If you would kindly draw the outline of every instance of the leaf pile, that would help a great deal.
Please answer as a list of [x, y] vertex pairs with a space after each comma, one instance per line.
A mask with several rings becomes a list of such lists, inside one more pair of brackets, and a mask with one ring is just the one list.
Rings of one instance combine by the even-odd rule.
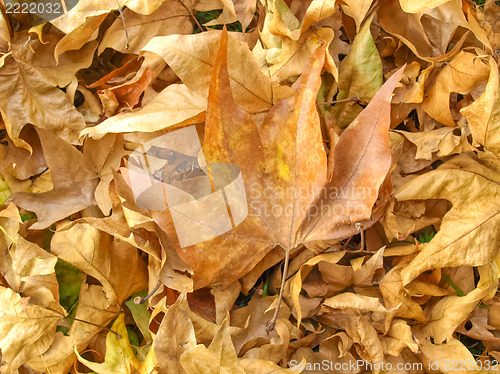
[[[10, 13], [0, 2], [0, 203], [0, 373], [239, 373], [256, 374], [337, 372], [342, 373], [421, 373], [490, 372], [500, 362], [500, 296], [498, 289], [500, 254], [500, 100], [499, 91], [500, 5], [490, 0], [480, 6], [465, 0], [159, 0], [84, 0], [60, 17], [36, 27], [27, 15]], [[231, 231], [182, 247], [172, 205], [152, 210], [137, 201], [130, 167], [134, 151], [163, 136], [188, 127], [197, 129], [207, 165], [234, 164], [240, 169], [246, 195], [245, 217]], [[189, 227], [181, 235], [198, 235], [197, 230]], [[213, 212], [206, 208], [197, 213], [209, 218]]]

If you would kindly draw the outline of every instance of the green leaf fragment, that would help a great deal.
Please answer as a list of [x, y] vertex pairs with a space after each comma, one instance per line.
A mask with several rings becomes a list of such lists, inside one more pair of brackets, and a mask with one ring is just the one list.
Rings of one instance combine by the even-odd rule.
[[129, 300], [125, 302], [126, 306], [128, 307], [137, 326], [141, 332], [144, 337], [147, 344], [149, 344], [152, 342], [152, 338], [151, 334], [149, 330], [149, 325], [150, 313], [148, 312], [148, 308], [147, 303], [141, 304], [135, 304], [133, 300], [138, 296], [142, 297], [146, 297], [148, 292], [147, 290], [143, 290], [133, 295]]
[[86, 276], [87, 275], [77, 268], [61, 259], [58, 259], [55, 268], [56, 275], [59, 286], [60, 303], [69, 313], [77, 303], [82, 284]]
[[[370, 101], [381, 87], [383, 83], [383, 69], [381, 59], [377, 49], [370, 30], [370, 26], [373, 19], [373, 14], [364, 24], [359, 33], [355, 36], [350, 53], [341, 61], [339, 72], [339, 92], [336, 99], [341, 100], [348, 98], [357, 98], [362, 102], [366, 103]], [[354, 102], [345, 102], [336, 104], [333, 108], [333, 114], [337, 121], [337, 126], [344, 127], [353, 121], [362, 110], [362, 106]]]
[[2, 179], [0, 179], [0, 204], [4, 204], [7, 199], [11, 196], [11, 192], [9, 187], [6, 182]]

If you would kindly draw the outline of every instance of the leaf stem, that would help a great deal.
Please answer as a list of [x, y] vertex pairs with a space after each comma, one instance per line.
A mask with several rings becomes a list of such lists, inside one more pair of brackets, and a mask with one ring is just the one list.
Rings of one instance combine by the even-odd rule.
[[115, 331], [105, 326], [103, 326], [87, 321], [74, 317], [67, 316], [64, 318], [72, 319], [72, 320], [84, 323], [98, 327], [102, 328], [104, 330], [115, 334], [118, 339], [122, 339], [122, 335]]
[[[122, 337], [119, 333], [105, 326], [100, 325], [89, 321], [84, 320], [61, 313], [60, 311], [49, 308], [46, 308], [49, 310], [55, 313], [60, 315], [64, 318], [70, 319], [71, 320], [76, 321], [98, 327], [106, 331], [108, 331], [114, 333], [118, 339], [121, 339]], [[117, 314], [119, 314], [124, 312], [120, 312]]]
[[280, 290], [278, 299], [278, 303], [275, 310], [274, 314], [272, 318], [267, 325], [266, 330], [268, 333], [274, 330], [276, 322], [280, 308], [281, 303], [283, 298], [283, 294], [285, 282], [287, 276], [289, 260], [289, 255], [290, 251], [291, 250], [287, 249], [285, 250], [285, 254], [284, 267], [281, 282]]
[[362, 226], [361, 223], [358, 222], [354, 224], [356, 228], [360, 233], [360, 250], [364, 250], [365, 244], [364, 231]]
[[208, 30], [200, 24], [200, 23], [194, 15], [192, 11], [186, 6], [182, 0], [180, 0], [181, 5], [187, 10], [190, 16], [194, 21], [199, 28], [201, 32], [206, 31]]
[[126, 41], [126, 49], [127, 51], [130, 49], [129, 38], [127, 27], [125, 22], [125, 18], [118, 0], [116, 0], [116, 2], [118, 6], [118, 10], [120, 14], [120, 18], [121, 18], [123, 24]]
[[141, 304], [145, 303], [148, 299], [154, 295], [159, 288], [161, 284], [161, 281], [158, 281], [155, 287], [145, 298], [138, 296], [135, 298], [134, 299], [134, 303], [137, 304]]

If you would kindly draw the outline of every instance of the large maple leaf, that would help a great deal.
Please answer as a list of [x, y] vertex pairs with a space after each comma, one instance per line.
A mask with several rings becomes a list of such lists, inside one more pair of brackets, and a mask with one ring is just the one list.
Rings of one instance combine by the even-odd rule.
[[247, 273], [277, 245], [285, 249], [284, 254], [301, 245], [348, 237], [373, 224], [377, 217], [371, 213], [382, 185], [387, 176], [391, 163], [388, 135], [390, 120], [390, 104], [392, 93], [402, 74], [402, 69], [393, 74], [365, 109], [341, 136], [335, 151], [333, 179], [327, 182], [327, 156], [324, 148], [320, 122], [316, 107], [316, 99], [320, 86], [325, 53], [324, 46], [317, 48], [301, 76], [293, 86], [293, 95], [279, 102], [270, 109], [259, 129], [250, 115], [239, 107], [232, 97], [226, 64], [227, 56], [227, 34], [223, 33], [210, 84], [203, 150], [208, 163], [232, 163], [240, 168], [247, 193], [248, 217], [233, 230], [207, 241], [182, 248], [177, 241], [171, 216], [168, 210], [152, 211], [153, 218], [163, 230], [169, 234], [181, 258], [193, 267], [195, 289], [218, 282], [227, 286]]

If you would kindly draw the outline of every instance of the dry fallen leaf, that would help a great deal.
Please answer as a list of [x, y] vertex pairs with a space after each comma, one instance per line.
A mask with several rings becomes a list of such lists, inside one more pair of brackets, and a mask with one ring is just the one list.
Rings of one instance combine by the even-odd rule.
[[240, 366], [233, 346], [231, 340], [229, 329], [229, 321], [225, 320], [208, 348], [201, 344], [195, 346], [182, 353], [180, 360], [182, 367], [187, 373], [200, 374], [232, 373], [244, 374], [245, 372]]
[[498, 119], [498, 109], [500, 106], [498, 103], [498, 92], [499, 78], [497, 65], [493, 58], [490, 58], [490, 76], [485, 90], [483, 94], [469, 106], [463, 108], [460, 112], [468, 121], [475, 145], [483, 145], [489, 150], [498, 154], [500, 153], [499, 142], [497, 133]]
[[[193, 35], [175, 35], [152, 38], [142, 50], [153, 52], [161, 56], [188, 87], [203, 97], [207, 96], [209, 84], [216, 57], [216, 47], [220, 37], [220, 33], [214, 31]], [[260, 71], [259, 67], [247, 44], [229, 36], [228, 41], [228, 48], [232, 57], [228, 66], [229, 75], [231, 79], [231, 86], [235, 100], [242, 108], [250, 113], [261, 112], [269, 109], [273, 102], [273, 93], [270, 79]], [[192, 75], [192, 71], [197, 71], [196, 75]]]
[[181, 294], [173, 305], [169, 307], [156, 336], [154, 349], [156, 356], [166, 370], [174, 372], [185, 373], [179, 361], [182, 354], [196, 345], [196, 339], [193, 324], [189, 315], [189, 306], [185, 294]]
[[403, 10], [407, 13], [417, 13], [423, 10], [427, 9], [434, 8], [447, 2], [451, 0], [432, 0], [416, 2], [412, 1], [404, 0], [400, 0], [400, 3]]
[[[371, 15], [366, 21], [355, 38], [350, 52], [342, 62], [340, 67], [341, 73], [339, 76], [339, 93], [337, 97], [340, 100], [350, 98], [364, 102], [370, 101], [381, 87], [383, 82], [382, 63], [371, 34], [370, 27], [374, 15]], [[333, 114], [336, 118], [338, 126], [344, 127], [353, 121], [356, 116], [361, 112], [362, 107], [355, 102], [340, 103], [336, 104], [333, 109]]]
[[171, 34], [191, 34], [193, 29], [191, 24], [185, 20], [189, 17], [189, 9], [186, 8], [181, 1], [171, 1], [165, 2], [154, 12], [149, 15], [143, 15], [135, 13], [128, 8], [123, 11], [124, 17], [126, 21], [128, 40], [125, 34], [124, 24], [120, 19], [116, 19], [113, 24], [107, 29], [99, 46], [99, 54], [103, 52], [106, 48], [113, 48], [123, 53], [138, 53], [153, 37], [170, 35]]
[[25, 297], [29, 297], [31, 302], [47, 308], [57, 308], [59, 300], [59, 289], [54, 268], [57, 261], [57, 257], [45, 251], [36, 244], [28, 241], [18, 233], [21, 221], [19, 212], [13, 204], [10, 204], [8, 208], [0, 211], [0, 218], [4, 236], [3, 241], [3, 251], [2, 256], [3, 260], [0, 266], [0, 272], [10, 288]]
[[[7, 57], [6, 61], [0, 69], [0, 84], [2, 91], [8, 93], [0, 99], [0, 109], [3, 115], [9, 122], [8, 131], [12, 140], [16, 142], [23, 128], [28, 122], [40, 128], [45, 129], [74, 144], [78, 144], [78, 132], [84, 128], [85, 124], [82, 116], [75, 108], [65, 94], [51, 81], [33, 67], [12, 57]], [[30, 108], [26, 111], [22, 108]]]
[[64, 315], [64, 309], [60, 306], [58, 310], [53, 310], [29, 303], [29, 298], [22, 298], [19, 294], [8, 288], [0, 286], [0, 312], [2, 316], [0, 323], [1, 338], [0, 343], [2, 347], [2, 364], [0, 367], [3, 373], [10, 373], [14, 371], [27, 361], [45, 352], [51, 345], [54, 340], [54, 336], [57, 324]]
[[108, 332], [106, 339], [106, 356], [103, 363], [97, 363], [87, 360], [80, 356], [75, 349], [78, 360], [98, 374], [117, 373], [129, 373], [138, 372], [142, 374], [150, 373], [154, 368], [157, 363], [155, 357], [153, 348], [150, 349], [145, 361], [141, 362], [137, 359], [130, 344], [123, 314], [121, 314], [112, 325], [112, 331]]
[[471, 53], [461, 52], [447, 65], [442, 68], [437, 77], [435, 83], [429, 91], [427, 96], [422, 104], [422, 108], [432, 117], [443, 124], [454, 127], [455, 123], [449, 110], [450, 92], [457, 92], [463, 95], [470, 93], [474, 88], [482, 82], [487, 80], [489, 72], [488, 66], [477, 56]]
[[25, 192], [21, 192], [13, 195], [12, 200], [20, 206], [37, 214], [38, 222], [33, 224], [32, 229], [43, 229], [60, 220], [91, 205], [93, 201], [93, 196], [98, 180], [95, 172], [87, 169], [84, 165], [83, 155], [73, 146], [60, 138], [55, 136], [46, 130], [37, 129], [48, 166], [52, 172], [52, 177], [54, 188], [50, 191], [37, 194]]
[[[370, 103], [341, 135], [336, 147], [334, 161], [335, 163], [332, 180], [327, 186], [327, 191], [331, 189], [335, 194], [326, 204], [327, 214], [320, 215], [307, 230], [306, 241], [326, 239], [334, 239], [354, 233], [354, 223], [372, 218], [371, 210], [377, 199], [381, 187], [389, 171], [391, 160], [391, 156], [388, 141], [388, 130], [390, 123], [390, 101], [392, 93], [402, 74], [403, 68], [391, 76], [377, 93]], [[357, 152], [359, 146], [363, 149], [362, 153]]]
[[8, 1], [0, 7], [0, 261], [0, 373], [65, 374], [69, 372], [122, 373], [243, 373], [254, 374], [338, 372], [355, 374], [493, 372], [500, 357], [498, 187], [500, 182], [499, 87], [500, 6], [493, 0], [387, 0], [383, 1], [283, 0], [84, 0], [62, 3], [64, 14], [37, 18]]
[[[416, 257], [401, 273], [403, 284], [407, 284], [424, 271], [435, 268], [452, 267], [463, 265], [476, 266], [485, 265], [493, 261], [497, 252], [497, 218], [499, 214], [498, 199], [498, 175], [495, 171], [498, 167], [495, 155], [480, 154], [476, 156], [463, 154], [444, 164], [438, 169], [411, 180], [395, 193], [397, 200], [441, 198], [450, 200], [454, 206], [444, 217], [439, 231], [430, 243], [424, 244]], [[482, 208], [475, 210], [474, 216], [466, 213], [471, 210], [471, 205]]]
[[[97, 279], [102, 285], [107, 297], [111, 304], [121, 304], [127, 297], [143, 288], [146, 280], [146, 268], [136, 249], [129, 244], [113, 238], [85, 223], [78, 223], [69, 229], [56, 232], [53, 237], [52, 242], [53, 250], [59, 257]], [[128, 269], [132, 274], [126, 277], [122, 270]]]

